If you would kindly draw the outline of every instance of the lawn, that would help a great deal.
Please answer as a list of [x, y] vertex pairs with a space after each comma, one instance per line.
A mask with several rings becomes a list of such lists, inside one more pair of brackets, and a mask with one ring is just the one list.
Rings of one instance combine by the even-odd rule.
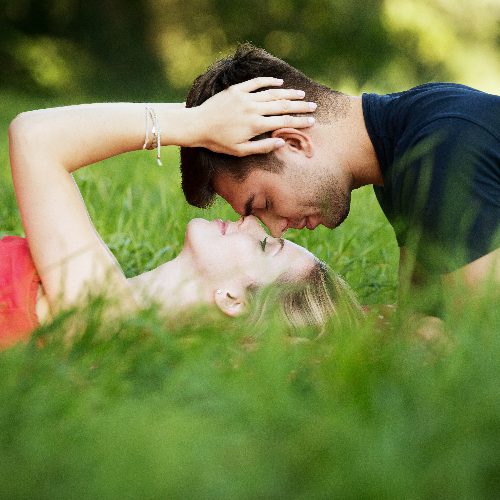
[[[382, 326], [375, 312], [356, 328], [331, 328], [319, 339], [296, 344], [289, 342], [290, 332], [272, 316], [264, 327], [202, 313], [166, 322], [152, 309], [111, 324], [100, 320], [100, 303], [79, 312], [85, 324], [73, 345], [64, 344], [62, 337], [70, 312], [39, 331], [32, 342], [0, 353], [0, 498], [212, 498], [216, 499], [293, 498], [495, 498], [500, 490], [500, 309], [494, 299], [464, 297], [460, 310], [444, 307], [445, 339], [427, 342], [415, 334], [411, 319], [404, 311]], [[79, 172], [75, 175], [96, 227], [129, 276], [152, 268], [179, 252], [187, 221], [196, 216], [236, 218], [230, 207], [220, 202], [206, 212], [187, 206], [182, 198], [176, 148], [164, 149], [164, 168], [157, 167], [152, 152], [140, 152], [114, 158]], [[337, 230], [289, 231], [287, 237], [309, 249], [345, 277], [364, 304], [395, 303], [398, 251], [393, 233], [369, 188], [355, 191], [349, 219]], [[0, 112], [0, 234], [22, 234], [8, 171], [7, 125], [17, 112], [39, 106], [39, 101], [3, 94]], [[45, 339], [45, 348], [37, 348], [36, 337]], [[311, 336], [310, 330], [295, 334]]]

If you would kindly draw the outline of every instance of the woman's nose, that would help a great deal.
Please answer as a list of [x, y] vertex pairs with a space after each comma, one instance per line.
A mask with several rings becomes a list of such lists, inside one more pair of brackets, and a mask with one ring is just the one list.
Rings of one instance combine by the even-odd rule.
[[257, 218], [252, 215], [248, 215], [250, 216], [242, 216], [237, 222], [239, 228], [245, 230], [253, 227], [254, 228], [260, 228], [260, 225]]

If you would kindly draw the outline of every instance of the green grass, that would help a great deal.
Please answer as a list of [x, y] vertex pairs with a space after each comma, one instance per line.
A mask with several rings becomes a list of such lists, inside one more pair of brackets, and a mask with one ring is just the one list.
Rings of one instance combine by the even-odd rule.
[[[61, 317], [38, 333], [48, 344], [40, 350], [34, 341], [0, 353], [0, 498], [298, 498], [495, 498], [500, 490], [500, 307], [486, 298], [477, 302], [468, 299], [458, 313], [445, 309], [446, 342], [420, 341], [404, 311], [381, 327], [373, 316], [357, 329], [330, 330], [317, 341], [290, 345], [285, 327], [271, 318], [264, 327], [222, 318], [216, 321], [200, 313], [173, 323], [160, 319], [153, 309], [112, 324], [100, 321], [99, 304], [80, 313], [86, 325], [74, 345], [68, 346], [61, 340], [67, 318]], [[79, 172], [77, 178], [93, 220], [128, 275], [147, 270], [174, 256], [181, 246], [186, 222], [194, 216], [235, 217], [230, 208], [220, 203], [206, 213], [185, 205], [180, 191], [177, 154], [174, 148], [165, 150], [165, 168], [157, 168], [151, 153], [135, 153], [113, 159]], [[397, 247], [391, 229], [384, 219], [369, 188], [354, 193], [351, 215], [336, 231], [292, 232], [287, 236], [310, 249], [346, 278], [364, 303], [388, 303], [396, 300]], [[0, 114], [0, 150], [1, 172], [0, 229], [6, 234], [22, 233], [7, 169], [6, 126], [16, 112], [37, 106], [36, 102], [7, 96]]]

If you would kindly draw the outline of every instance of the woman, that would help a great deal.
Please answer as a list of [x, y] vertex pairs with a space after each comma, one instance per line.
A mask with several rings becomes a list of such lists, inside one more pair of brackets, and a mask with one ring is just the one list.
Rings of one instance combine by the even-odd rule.
[[[87, 294], [101, 294], [112, 300], [119, 312], [127, 312], [151, 301], [159, 303], [166, 312], [177, 312], [196, 305], [214, 305], [227, 315], [236, 316], [246, 311], [253, 291], [278, 281], [302, 285], [281, 297], [289, 318], [303, 317], [307, 322], [320, 319], [334, 308], [333, 297], [345, 286], [339, 278], [330, 278], [323, 265], [308, 251], [290, 242], [269, 237], [254, 218], [250, 217], [236, 223], [195, 219], [189, 222], [183, 249], [177, 257], [153, 270], [127, 280], [119, 265], [94, 228], [71, 173], [82, 167], [127, 151], [155, 147], [160, 161], [160, 145], [196, 146], [230, 154], [241, 155], [267, 152], [282, 145], [280, 140], [249, 141], [254, 135], [283, 126], [283, 117], [270, 115], [311, 112], [310, 104], [302, 102], [303, 93], [295, 90], [273, 89], [256, 92], [259, 88], [281, 85], [283, 81], [271, 78], [259, 78], [232, 87], [208, 100], [200, 107], [187, 109], [182, 104], [101, 104], [74, 106], [21, 113], [11, 124], [9, 130], [11, 166], [15, 190], [26, 238], [6, 237], [0, 243], [0, 342], [5, 345], [26, 337], [39, 324], [66, 307], [78, 305]], [[289, 125], [299, 128], [312, 125], [310, 117], [287, 117]], [[355, 310], [357, 303], [347, 295]], [[315, 294], [321, 298], [314, 302], [311, 297]]]

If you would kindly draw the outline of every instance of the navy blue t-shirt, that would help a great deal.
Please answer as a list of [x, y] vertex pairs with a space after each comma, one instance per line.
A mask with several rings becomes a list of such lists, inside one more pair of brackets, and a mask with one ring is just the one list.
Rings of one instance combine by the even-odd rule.
[[399, 246], [406, 246], [413, 250], [419, 262], [431, 273], [439, 274], [453, 271], [499, 247], [500, 219], [500, 97], [457, 84], [445, 83], [428, 83], [403, 92], [385, 95], [363, 94], [362, 100], [365, 123], [381, 168], [384, 186], [374, 186], [377, 198], [387, 218], [394, 228]]

